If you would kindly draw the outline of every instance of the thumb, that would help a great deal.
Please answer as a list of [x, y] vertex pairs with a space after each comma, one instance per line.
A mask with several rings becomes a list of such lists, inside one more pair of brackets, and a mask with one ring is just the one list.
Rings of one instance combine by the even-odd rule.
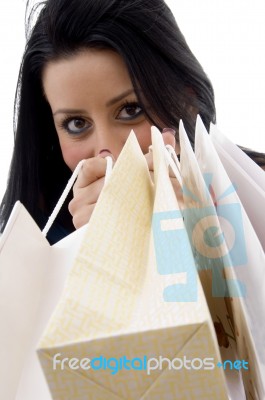
[[175, 137], [176, 131], [174, 129], [168, 128], [164, 128], [162, 132], [162, 137], [165, 145], [171, 145], [175, 150], [176, 145], [176, 141]]

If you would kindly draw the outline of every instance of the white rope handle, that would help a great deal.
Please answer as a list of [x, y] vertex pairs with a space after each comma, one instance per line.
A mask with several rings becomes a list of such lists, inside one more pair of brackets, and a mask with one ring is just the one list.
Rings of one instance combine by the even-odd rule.
[[166, 144], [166, 147], [169, 153], [173, 159], [175, 163], [176, 164], [179, 171], [180, 171], [180, 162], [176, 154], [175, 150], [172, 146], [168, 144], [167, 146]]
[[180, 164], [174, 149], [171, 145], [166, 145], [165, 148], [165, 157], [168, 164], [171, 168], [173, 172], [181, 187], [182, 189], [183, 185], [183, 184], [180, 172]]
[[[64, 190], [49, 218], [43, 230], [42, 229], [42, 234], [46, 237], [47, 234], [49, 230], [54, 222], [64, 203], [74, 183], [78, 176], [83, 165], [85, 161], [86, 160], [81, 160], [78, 164], [75, 169]], [[111, 174], [113, 166], [113, 162], [112, 158], [108, 156], [107, 158], [106, 156], [107, 165], [106, 169], [104, 185], [105, 185]]]
[[112, 157], [108, 156], [105, 158], [107, 162], [105, 177], [104, 185], [108, 181], [112, 171], [113, 167], [113, 161]]

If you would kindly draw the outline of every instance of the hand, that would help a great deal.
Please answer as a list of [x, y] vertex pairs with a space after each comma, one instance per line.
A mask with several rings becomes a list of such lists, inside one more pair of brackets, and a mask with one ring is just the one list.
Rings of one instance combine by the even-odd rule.
[[105, 158], [99, 157], [93, 157], [85, 161], [82, 167], [73, 189], [73, 198], [70, 202], [68, 207], [69, 211], [72, 216], [72, 220], [75, 227], [77, 229], [84, 225], [89, 221], [97, 201], [100, 193], [104, 185], [105, 175], [107, 162]]
[[[104, 185], [106, 166], [107, 162], [105, 158], [99, 157], [92, 157], [94, 158], [87, 159], [83, 165], [75, 184], [73, 188], [73, 198], [70, 202], [68, 207], [69, 211], [73, 218], [72, 220], [75, 227], [77, 229], [88, 223], [97, 202], [100, 193]], [[176, 142], [171, 130], [164, 130], [162, 136], [165, 144], [169, 144], [174, 148], [176, 148]], [[179, 202], [182, 201], [181, 189], [177, 180], [171, 170], [170, 172], [170, 178], [175, 192]], [[152, 152], [145, 155], [151, 176], [153, 172], [153, 161]], [[103, 154], [105, 156], [111, 154]]]
[[[176, 196], [179, 204], [179, 206], [181, 209], [184, 205], [182, 190], [182, 189], [175, 175], [170, 167], [169, 168], [169, 176]], [[179, 152], [179, 146], [176, 142], [175, 137], [175, 132], [174, 130], [169, 128], [165, 128], [162, 133], [162, 137], [165, 145], [171, 145], [175, 150], [178, 155]], [[145, 156], [151, 176], [152, 180], [153, 178], [153, 174], [154, 170], [153, 165], [153, 157], [152, 152], [147, 153]]]

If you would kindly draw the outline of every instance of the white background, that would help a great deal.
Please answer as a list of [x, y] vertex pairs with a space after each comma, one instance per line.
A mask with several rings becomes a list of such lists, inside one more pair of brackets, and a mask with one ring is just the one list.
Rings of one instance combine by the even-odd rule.
[[[189, 45], [210, 78], [215, 90], [217, 113], [217, 123], [220, 130], [236, 143], [265, 152], [265, 130], [263, 120], [265, 112], [265, 43], [264, 0], [167, 0]], [[24, 24], [25, 0], [8, 0], [0, 2], [0, 43], [1, 51], [0, 76], [0, 199], [4, 192], [13, 143], [13, 130], [12, 125], [13, 105], [18, 71], [25, 41]]]

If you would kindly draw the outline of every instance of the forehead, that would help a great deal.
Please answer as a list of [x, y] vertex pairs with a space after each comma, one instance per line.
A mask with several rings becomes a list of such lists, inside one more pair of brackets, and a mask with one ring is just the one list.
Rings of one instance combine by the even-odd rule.
[[42, 81], [45, 93], [48, 98], [52, 95], [68, 91], [70, 96], [73, 91], [80, 91], [89, 90], [99, 84], [111, 90], [118, 89], [124, 90], [124, 86], [131, 87], [132, 85], [127, 68], [124, 61], [120, 55], [112, 50], [86, 49], [68, 57], [62, 58], [48, 62], [43, 70]]

